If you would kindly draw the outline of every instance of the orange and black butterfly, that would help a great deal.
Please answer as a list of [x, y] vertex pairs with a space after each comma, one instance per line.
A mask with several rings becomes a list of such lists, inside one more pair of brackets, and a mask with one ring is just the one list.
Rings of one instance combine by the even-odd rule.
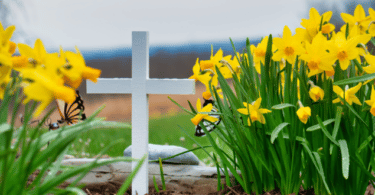
[[[51, 119], [49, 118], [47, 119], [47, 123], [44, 124], [49, 127], [49, 130], [54, 130], [58, 129], [61, 126], [65, 124], [70, 125], [74, 124], [82, 120], [86, 120], [86, 116], [83, 112], [85, 108], [83, 104], [83, 101], [80, 95], [78, 90], [76, 90], [76, 98], [74, 102], [70, 104], [67, 103], [61, 100], [56, 100], [57, 107], [60, 115], [61, 119], [54, 123], [51, 123]], [[39, 123], [40, 120], [33, 120], [35, 121], [31, 121], [27, 124]], [[21, 114], [21, 123], [23, 123], [24, 119], [24, 118]]]
[[59, 128], [63, 125], [65, 124], [70, 125], [74, 124], [82, 120], [86, 120], [86, 116], [83, 112], [85, 108], [83, 104], [83, 101], [80, 95], [78, 90], [76, 90], [76, 98], [74, 102], [70, 104], [67, 103], [61, 100], [56, 100], [57, 107], [60, 115], [61, 119], [54, 123], [49, 122], [51, 123], [48, 124], [49, 128], [49, 130], [55, 130]]

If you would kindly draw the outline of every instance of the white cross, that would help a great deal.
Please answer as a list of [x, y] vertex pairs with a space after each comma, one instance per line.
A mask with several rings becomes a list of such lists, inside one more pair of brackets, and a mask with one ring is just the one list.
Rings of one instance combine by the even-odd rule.
[[[144, 31], [132, 31], [132, 78], [100, 78], [96, 84], [87, 81], [87, 93], [96, 94], [100, 93], [115, 94], [121, 94], [132, 93], [132, 158], [138, 159], [142, 158], [144, 154], [148, 154], [148, 139], [149, 135], [148, 130], [148, 94], [195, 94], [195, 82], [191, 79], [149, 79], [149, 33]], [[136, 194], [143, 195], [148, 193], [148, 163], [144, 163], [132, 182], [132, 194]], [[133, 162], [132, 166], [134, 170], [137, 162]]]

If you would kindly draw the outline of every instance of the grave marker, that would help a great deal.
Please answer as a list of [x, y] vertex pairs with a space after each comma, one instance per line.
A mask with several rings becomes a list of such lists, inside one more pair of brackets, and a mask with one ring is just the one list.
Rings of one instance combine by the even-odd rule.
[[[132, 78], [99, 78], [97, 83], [86, 82], [87, 84], [87, 94], [132, 94], [132, 158], [141, 159], [144, 154], [148, 154], [148, 139], [149, 135], [148, 130], [148, 117], [149, 113], [148, 102], [148, 94], [195, 94], [195, 83], [193, 79], [149, 79], [149, 33], [146, 31], [132, 31]], [[133, 180], [132, 185], [132, 194], [137, 194], [142, 195], [148, 193], [148, 161], [145, 162]], [[137, 162], [133, 162], [132, 166], [134, 170]]]

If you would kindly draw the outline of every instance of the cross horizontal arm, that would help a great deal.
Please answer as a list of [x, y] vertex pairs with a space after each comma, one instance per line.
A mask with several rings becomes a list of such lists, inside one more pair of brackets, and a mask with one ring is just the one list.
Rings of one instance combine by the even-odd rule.
[[195, 94], [195, 81], [192, 79], [147, 79], [146, 84], [146, 93], [149, 94]]
[[131, 80], [133, 79], [127, 78], [99, 78], [97, 83], [93, 83], [88, 81], [86, 82], [87, 86], [87, 93], [94, 94], [104, 94], [102, 93], [109, 94], [127, 94], [131, 93]]

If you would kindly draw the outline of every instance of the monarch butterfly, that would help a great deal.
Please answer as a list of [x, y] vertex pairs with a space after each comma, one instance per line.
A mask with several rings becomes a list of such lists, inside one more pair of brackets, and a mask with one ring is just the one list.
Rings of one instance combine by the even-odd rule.
[[[213, 123], [204, 119], [203, 120], [203, 125], [207, 128], [205, 129], [209, 132], [213, 131], [216, 127], [221, 122], [221, 118], [219, 114], [208, 114], [213, 117], [218, 118], [218, 120], [214, 122]], [[200, 137], [205, 136], [205, 134], [201, 126], [198, 124], [195, 129], [195, 136]], [[203, 107], [211, 103], [213, 105], [213, 100], [206, 100], [206, 98], [204, 104], [203, 102]], [[211, 111], [212, 112], [214, 113], [218, 111], [216, 107], [213, 106]]]
[[[83, 101], [80, 95], [78, 90], [76, 90], [76, 97], [75, 101], [71, 104], [70, 105], [67, 103], [61, 100], [56, 100], [57, 107], [60, 115], [61, 119], [54, 123], [50, 123], [48, 124], [49, 128], [49, 130], [54, 130], [58, 129], [61, 125], [65, 123], [65, 124], [69, 125], [77, 123], [80, 120], [85, 120], [86, 116], [83, 112], [85, 108], [83, 104]], [[80, 115], [81, 111], [83, 113]]]

